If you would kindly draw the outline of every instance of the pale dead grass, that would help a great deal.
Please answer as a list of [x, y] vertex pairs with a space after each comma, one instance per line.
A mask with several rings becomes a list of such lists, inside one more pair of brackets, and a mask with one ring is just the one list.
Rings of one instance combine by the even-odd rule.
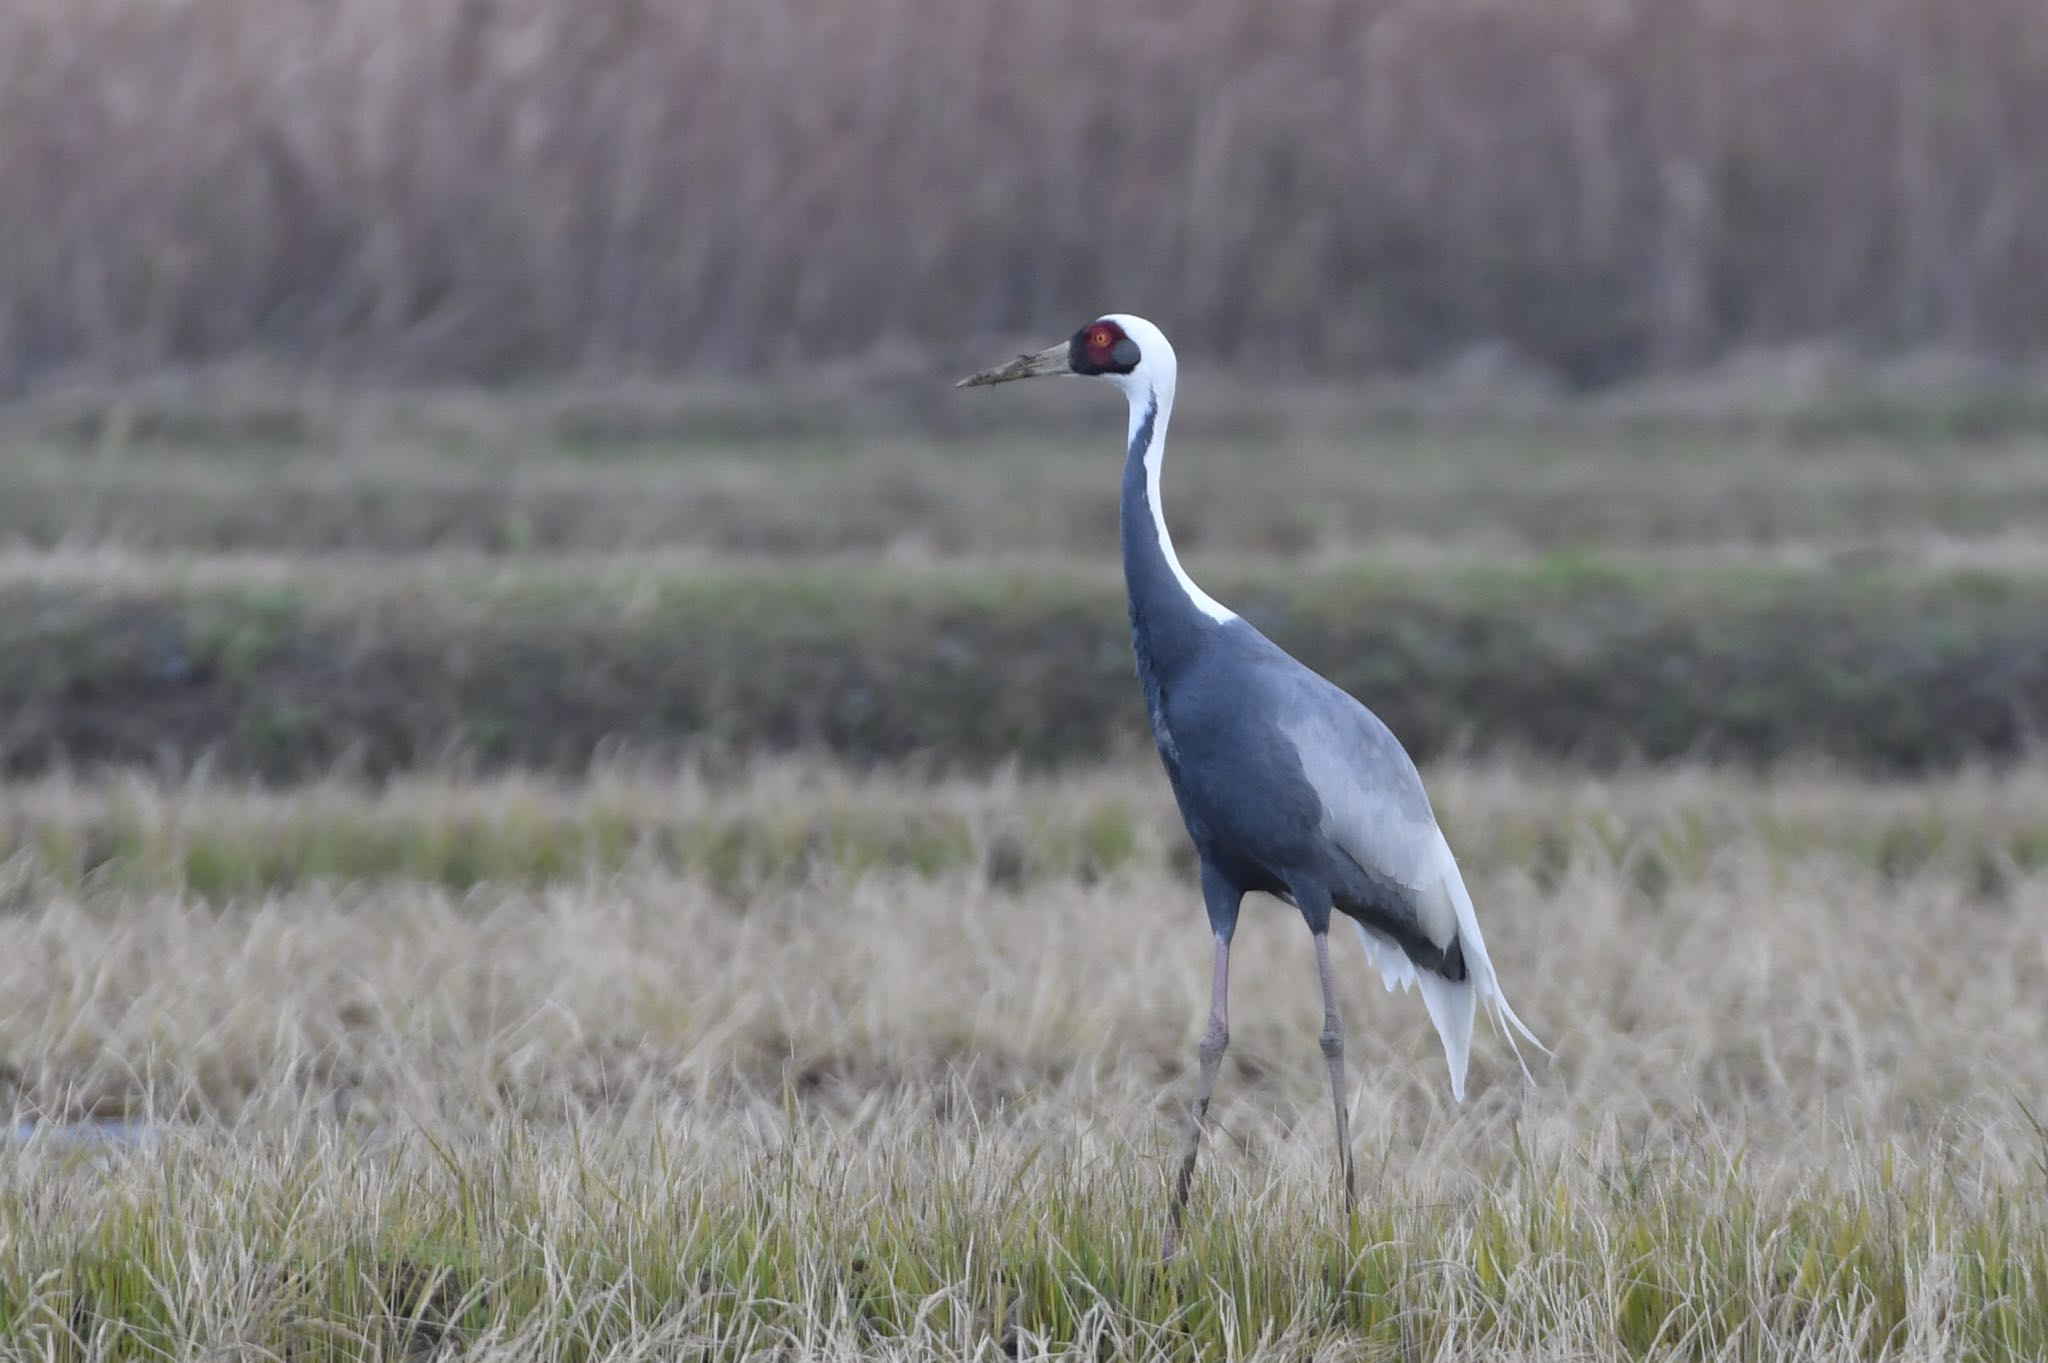
[[[398, 1125], [425, 1115], [547, 1115], [668, 1095], [694, 1104], [775, 1092], [784, 1081], [833, 1109], [962, 1077], [977, 1096], [1098, 1111], [1182, 1074], [1203, 1008], [1205, 935], [1183, 879], [1154, 873], [1003, 895], [967, 878], [888, 875], [780, 890], [746, 906], [691, 882], [625, 875], [601, 886], [455, 896], [422, 886], [288, 894], [228, 913], [159, 896], [116, 905], [60, 900], [6, 920], [7, 1055], [28, 1059], [17, 1078], [24, 1104], [56, 1115], [155, 1104], [171, 1115], [231, 1114], [302, 1100], [308, 1068], [330, 1079], [356, 1115]], [[1924, 1140], [1955, 1119], [1984, 1120], [2044, 1088], [2047, 878], [2027, 877], [1988, 905], [1946, 876], [1891, 880], [1825, 855], [1784, 863], [1729, 853], [1697, 882], [1671, 888], [1652, 906], [1613, 868], [1575, 867], [1547, 892], [1510, 869], [1475, 878], [1511, 995], [1559, 1055], [1526, 1090], [1499, 1045], [1483, 1046], [1476, 1110], [1619, 1121], [1662, 1138], [1698, 1119], [1821, 1159], [1843, 1130]], [[1276, 909], [1252, 914], [1238, 954], [1227, 1111], [1276, 1103], [1316, 1118], [1315, 1005], [1305, 936]], [[1448, 1114], [1437, 1047], [1414, 1000], [1381, 998], [1355, 961], [1350, 992], [1365, 1141], [1408, 1140]]]
[[[229, 849], [385, 804], [396, 823], [498, 819], [515, 839], [542, 808], [573, 824], [599, 803], [660, 805], [645, 827], [810, 830], [862, 809], [874, 837], [950, 815], [959, 856], [920, 868], [849, 843], [759, 832], [763, 863], [739, 881], [649, 855], [557, 860], [552, 878], [511, 885], [479, 857], [469, 885], [451, 891], [391, 868], [208, 904], [183, 889], [171, 862], [68, 891], [42, 883], [18, 859], [4, 933], [5, 1046], [24, 1104], [53, 1112], [144, 1105], [231, 1115], [271, 1103], [307, 1064], [347, 1076], [351, 1099], [397, 1117], [401, 1100], [540, 1111], [573, 1095], [605, 1107], [651, 1084], [697, 1103], [796, 1083], [847, 1102], [870, 1090], [926, 1086], [959, 1069], [989, 1093], [1086, 1106], [1097, 1089], [1142, 1087], [1184, 1068], [1203, 1001], [1205, 940], [1164, 797], [1145, 773], [919, 786], [786, 765], [736, 780], [611, 776], [586, 793], [532, 781], [282, 796], [126, 785], [116, 839], [177, 841], [211, 824]], [[1511, 996], [1560, 1054], [1540, 1085], [1522, 1090], [1498, 1046], [1481, 1049], [1488, 1104], [1764, 1123], [1770, 1129], [1924, 1132], [1955, 1105], [2044, 1087], [2044, 875], [2033, 842], [2048, 828], [2048, 785], [2037, 770], [1868, 789], [1817, 772], [1758, 783], [1704, 771], [1597, 779], [1481, 766], [1438, 773], [1438, 806], [1463, 855]], [[1314, 1093], [1305, 938], [1282, 910], [1250, 916], [1235, 985], [1237, 1082]], [[1357, 967], [1355, 998], [1365, 1121], [1380, 1126], [1440, 1110], [1440, 1060], [1414, 1000], [1383, 1000]], [[1026, 883], [989, 870], [989, 856], [1108, 818], [1124, 830], [1118, 866], [1044, 864]], [[11, 792], [9, 804], [33, 825], [86, 828], [108, 820], [102, 793], [60, 781]]]

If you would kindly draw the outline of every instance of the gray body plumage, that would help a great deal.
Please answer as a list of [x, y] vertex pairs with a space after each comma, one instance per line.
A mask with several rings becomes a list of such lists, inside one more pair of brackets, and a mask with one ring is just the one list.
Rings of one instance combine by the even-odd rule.
[[[1415, 965], [1455, 982], [1467, 977], [1454, 918], [1440, 899], [1423, 895], [1438, 869], [1435, 819], [1414, 763], [1383, 723], [1362, 704], [1286, 654], [1247, 622], [1212, 622], [1192, 660], [1146, 688], [1155, 736], [1180, 808], [1201, 860], [1237, 892], [1265, 891], [1295, 904], [1315, 931], [1325, 930], [1333, 909], [1394, 942]], [[1141, 632], [1134, 643], [1141, 658], [1147, 649]]]
[[1436, 821], [1414, 763], [1386, 726], [1360, 702], [1293, 658], [1241, 617], [1214, 618], [1194, 604], [1172, 571], [1157, 533], [1146, 460], [1157, 434], [1156, 413], [1140, 424], [1129, 446], [1123, 484], [1122, 535], [1136, 662], [1154, 738], [1189, 834], [1210, 877], [1232, 896], [1209, 895], [1212, 926], [1225, 935], [1234, 928], [1238, 897], [1255, 890], [1274, 894], [1296, 904], [1315, 931], [1325, 931], [1333, 908], [1396, 943], [1415, 965], [1457, 982], [1466, 976], [1455, 919], [1421, 893], [1438, 872]]

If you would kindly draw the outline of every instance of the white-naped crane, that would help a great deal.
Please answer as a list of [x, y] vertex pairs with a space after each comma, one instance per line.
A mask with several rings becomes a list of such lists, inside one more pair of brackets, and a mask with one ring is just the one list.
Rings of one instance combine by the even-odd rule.
[[1200, 883], [1214, 940], [1211, 1009], [1199, 1049], [1199, 1077], [1165, 1236], [1166, 1257], [1176, 1251], [1206, 1115], [1228, 1041], [1227, 983], [1230, 948], [1244, 895], [1259, 890], [1297, 907], [1312, 932], [1324, 1010], [1320, 1047], [1328, 1065], [1346, 1207], [1356, 1202], [1344, 1073], [1344, 1026], [1333, 983], [1327, 939], [1333, 911], [1349, 919], [1387, 988], [1417, 986], [1445, 1049], [1454, 1097], [1462, 1102], [1475, 1013], [1481, 1004], [1520, 1058], [1515, 1033], [1542, 1047], [1505, 999], [1458, 865], [1439, 827], [1413, 761], [1388, 728], [1360, 702], [1295, 659], [1196, 585], [1179, 562], [1160, 504], [1161, 468], [1178, 373], [1174, 351], [1159, 328], [1137, 316], [1110, 313], [1079, 329], [1070, 340], [963, 379], [960, 388], [1046, 376], [1083, 376], [1106, 380], [1123, 391], [1130, 410], [1121, 498], [1121, 542], [1137, 667], [1153, 735], [1200, 865]]

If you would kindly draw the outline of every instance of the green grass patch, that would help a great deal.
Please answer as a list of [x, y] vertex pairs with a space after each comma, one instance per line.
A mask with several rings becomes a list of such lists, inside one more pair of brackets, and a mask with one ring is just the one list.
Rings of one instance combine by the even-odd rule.
[[[104, 1166], [13, 1159], [0, 1221], [0, 1339], [7, 1349], [54, 1359], [150, 1359], [229, 1349], [302, 1359], [392, 1357], [443, 1346], [467, 1356], [565, 1359], [872, 1355], [917, 1359], [1048, 1355], [1159, 1359], [1560, 1355], [1591, 1359], [1837, 1360], [1926, 1356], [2017, 1363], [2048, 1351], [2048, 1227], [2038, 1195], [2013, 1185], [1967, 1195], [1933, 1172], [1900, 1173], [1887, 1151], [1855, 1150], [1835, 1173], [1791, 1175], [1706, 1147], [1620, 1161], [1575, 1147], [1541, 1161], [1502, 1152], [1444, 1175], [1407, 1163], [1348, 1218], [1324, 1181], [1297, 1161], [1269, 1179], [1222, 1177], [1201, 1184], [1185, 1254], [1168, 1265], [1157, 1259], [1163, 1186], [1152, 1153], [1007, 1125], [898, 1120], [863, 1131], [779, 1130], [749, 1137], [606, 1133], [519, 1129], [471, 1138], [288, 1142], [172, 1140]], [[61, 1194], [65, 1217], [37, 1214]]]
[[[925, 754], [972, 766], [1018, 758], [1045, 767], [1145, 746], [1120, 580], [1091, 570], [712, 568], [453, 570], [418, 582], [382, 573], [266, 572], [259, 586], [213, 572], [180, 582], [16, 582], [0, 588], [0, 766], [19, 776], [66, 764], [191, 765], [292, 780], [344, 767], [375, 775], [469, 759], [483, 765], [578, 770], [607, 749], [744, 753], [809, 750], [867, 763]], [[1421, 759], [1453, 749], [1527, 751], [1598, 763], [1691, 756], [1759, 760], [1814, 754], [1876, 770], [1914, 770], [2024, 753], [2048, 716], [2048, 581], [2030, 575], [1889, 568], [1831, 571], [1732, 566], [1688, 570], [1574, 556], [1439, 572], [1369, 565], [1312, 574], [1248, 571], [1212, 584], [1260, 629], [1375, 707]]]

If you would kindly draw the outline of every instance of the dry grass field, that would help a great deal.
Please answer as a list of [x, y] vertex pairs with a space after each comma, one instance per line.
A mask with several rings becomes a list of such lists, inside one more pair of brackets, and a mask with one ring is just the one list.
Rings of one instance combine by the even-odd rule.
[[1557, 1051], [1527, 1084], [1496, 1040], [1480, 1044], [1472, 1099], [1454, 1106], [1423, 1010], [1347, 960], [1364, 1204], [1347, 1219], [1335, 1200], [1306, 934], [1281, 905], [1253, 911], [1240, 938], [1230, 1052], [1186, 1257], [1162, 1270], [1155, 1241], [1203, 1004], [1206, 937], [1162, 784], [1144, 768], [946, 781], [771, 763], [728, 778], [612, 770], [583, 785], [419, 779], [381, 793], [329, 782], [280, 797], [208, 784], [46, 782], [14, 789], [0, 956], [0, 1055], [21, 1117], [124, 1119], [125, 1130], [49, 1127], [0, 1161], [0, 1339], [16, 1357], [396, 1356], [434, 1346], [471, 1358], [835, 1357], [2028, 1359], [2048, 1344], [2048, 1136], [2033, 1119], [2048, 1088], [2048, 774], [2033, 768], [1880, 786], [1809, 769], [1756, 778], [1683, 767], [1598, 780], [1555, 769], [1459, 764], [1431, 774], [1513, 999]]

